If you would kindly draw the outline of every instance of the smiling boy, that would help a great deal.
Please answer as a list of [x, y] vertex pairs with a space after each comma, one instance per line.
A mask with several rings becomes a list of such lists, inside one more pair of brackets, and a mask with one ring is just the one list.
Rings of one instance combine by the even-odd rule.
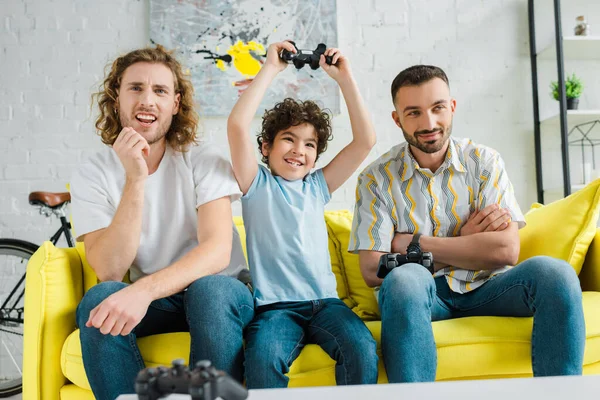
[[337, 297], [336, 280], [331, 268], [327, 234], [324, 218], [324, 207], [333, 192], [345, 182], [365, 158], [375, 142], [375, 133], [369, 116], [351, 72], [348, 60], [336, 49], [327, 49], [325, 54], [333, 57], [333, 65], [327, 65], [322, 55], [320, 65], [339, 85], [347, 105], [352, 126], [353, 140], [326, 166], [311, 172], [331, 137], [330, 115], [313, 102], [286, 99], [264, 113], [261, 133], [257, 139], [263, 162], [269, 167], [259, 166], [255, 157], [249, 127], [266, 90], [276, 75], [288, 66], [278, 56], [283, 49], [296, 52], [290, 41], [270, 45], [267, 54], [267, 59], [260, 72], [238, 101], [228, 118], [228, 134], [234, 173], [243, 193], [242, 206], [247, 236], [248, 257], [255, 290], [256, 318], [247, 329], [246, 364], [246, 383], [249, 388], [287, 387], [287, 371], [306, 343], [318, 343], [336, 362], [336, 381], [338, 385], [377, 383], [377, 358], [375, 340], [362, 321]]

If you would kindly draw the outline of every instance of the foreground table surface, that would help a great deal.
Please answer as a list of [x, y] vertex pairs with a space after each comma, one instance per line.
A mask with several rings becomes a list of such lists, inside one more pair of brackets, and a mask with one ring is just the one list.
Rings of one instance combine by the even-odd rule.
[[[460, 400], [558, 400], [571, 399], [575, 400], [596, 399], [600, 398], [600, 375], [580, 377], [556, 377], [461, 381], [426, 383], [392, 384], [349, 386], [250, 390], [248, 400], [328, 400], [332, 399], [359, 400], [413, 399]], [[190, 400], [190, 395], [171, 395], [163, 399], [174, 400]], [[116, 400], [137, 400], [137, 395], [121, 395]]]

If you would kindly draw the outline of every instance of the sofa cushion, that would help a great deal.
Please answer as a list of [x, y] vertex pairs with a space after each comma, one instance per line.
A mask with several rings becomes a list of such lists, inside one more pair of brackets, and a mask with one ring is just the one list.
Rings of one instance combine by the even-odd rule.
[[241, 216], [234, 216], [233, 219], [234, 224], [236, 227], [240, 236], [241, 243], [244, 255], [247, 261], [247, 259], [246, 235], [245, 230], [243, 223], [243, 220]]
[[346, 304], [358, 315], [364, 320], [374, 320], [379, 319], [379, 312], [373, 289], [368, 287], [364, 281], [359, 265], [359, 256], [348, 252], [349, 238], [352, 222], [352, 212], [345, 210], [341, 211], [329, 212], [325, 213], [325, 218], [329, 234], [330, 250], [332, 261], [337, 258], [340, 262], [340, 274], [345, 280], [347, 287], [347, 299]]
[[582, 290], [587, 291], [600, 291], [600, 228], [597, 228], [595, 236], [589, 248], [581, 271], [579, 277], [581, 284]]
[[[468, 317], [435, 322], [432, 324], [438, 352], [438, 363], [437, 380], [474, 379], [531, 375], [530, 350], [530, 340], [533, 318], [487, 317]], [[317, 345], [308, 345], [302, 351], [298, 359], [292, 364], [289, 374], [291, 387], [306, 386], [333, 385], [335, 381], [334, 361]], [[172, 360], [178, 358], [188, 359], [189, 355], [190, 338], [188, 333], [172, 333], [151, 336], [138, 339], [140, 349], [147, 366], [169, 365]], [[600, 363], [600, 315], [597, 311], [600, 307], [600, 292], [585, 292], [583, 296], [584, 311], [586, 323], [586, 345], [584, 359], [584, 373], [589, 370], [597, 370]], [[62, 349], [61, 364], [63, 374], [79, 387], [90, 389], [83, 367], [78, 329], [67, 338]], [[381, 325], [380, 321], [371, 321], [366, 323], [378, 343], [378, 353], [380, 357], [379, 382], [387, 382], [382, 366], [380, 342]]]
[[600, 208], [600, 179], [594, 181], [582, 189], [565, 198], [546, 205], [534, 204], [532, 208], [525, 216], [527, 224], [520, 232], [521, 244], [519, 262], [537, 255], [546, 255], [565, 260], [571, 264], [575, 271], [579, 274], [589, 247], [596, 233], [596, 229]]
[[[180, 332], [176, 333], [162, 334], [139, 338], [137, 341], [140, 351], [147, 366], [170, 365], [171, 361], [178, 358], [188, 360], [189, 356], [190, 340], [190, 335], [186, 332]], [[83, 365], [79, 329], [77, 329], [68, 336], [63, 346], [61, 354], [61, 368], [65, 377], [78, 386], [86, 389], [90, 389], [89, 383]]]

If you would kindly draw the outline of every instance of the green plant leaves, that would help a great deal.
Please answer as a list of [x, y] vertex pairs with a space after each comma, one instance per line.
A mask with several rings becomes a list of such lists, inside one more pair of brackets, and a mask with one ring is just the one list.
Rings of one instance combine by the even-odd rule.
[[[583, 85], [580, 79], [574, 73], [570, 76], [567, 76], [565, 83], [565, 88], [566, 98], [578, 98], [581, 96], [583, 89]], [[552, 90], [551, 94], [555, 100], [559, 100], [558, 83], [557, 81], [552, 81], [550, 85], [551, 90]]]

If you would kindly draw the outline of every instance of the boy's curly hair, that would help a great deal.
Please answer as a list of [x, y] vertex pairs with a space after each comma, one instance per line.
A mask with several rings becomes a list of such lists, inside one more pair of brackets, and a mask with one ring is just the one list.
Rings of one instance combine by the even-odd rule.
[[[258, 148], [260, 153], [264, 142], [270, 147], [273, 143], [277, 134], [278, 133], [292, 126], [296, 126], [307, 123], [313, 126], [316, 132], [317, 138], [317, 154], [315, 162], [319, 157], [327, 148], [327, 142], [332, 140], [331, 117], [329, 110], [320, 108], [315, 102], [309, 100], [305, 101], [297, 101], [291, 98], [287, 98], [277, 104], [270, 110], [266, 110], [263, 116], [262, 127], [261, 131], [257, 137]], [[262, 156], [262, 162], [268, 165], [268, 157]]]
[[161, 63], [172, 71], [174, 78], [174, 92], [180, 94], [179, 112], [173, 116], [172, 122], [166, 137], [167, 142], [177, 151], [185, 151], [188, 145], [195, 143], [199, 117], [194, 107], [193, 92], [193, 86], [191, 82], [184, 74], [181, 65], [172, 54], [160, 45], [155, 48], [145, 48], [132, 51], [125, 55], [118, 57], [111, 65], [107, 75], [100, 87], [98, 92], [92, 95], [92, 105], [97, 98], [100, 113], [95, 123], [96, 128], [104, 144], [112, 145], [123, 128], [119, 118], [118, 101], [118, 93], [125, 70], [130, 66], [138, 62]]

